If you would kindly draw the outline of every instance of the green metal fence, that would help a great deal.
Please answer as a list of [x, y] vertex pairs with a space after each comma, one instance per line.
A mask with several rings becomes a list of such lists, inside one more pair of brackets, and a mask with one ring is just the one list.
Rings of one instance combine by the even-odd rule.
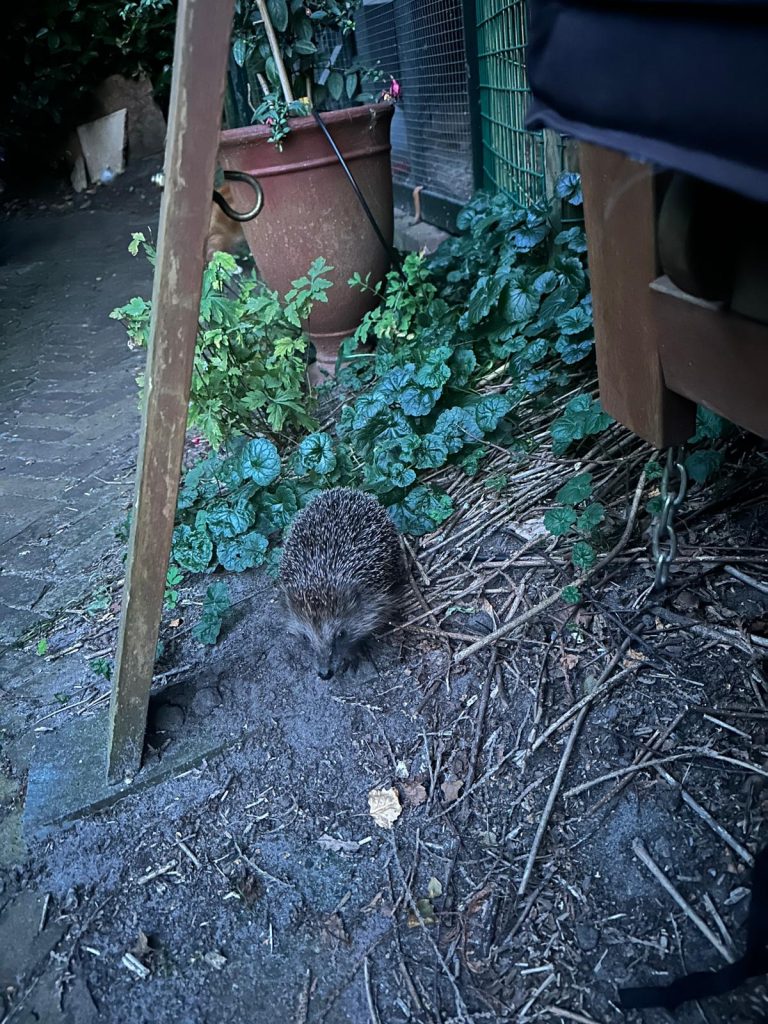
[[525, 62], [525, 48], [527, 40], [527, 13], [525, 0], [475, 0], [476, 13], [479, 104], [482, 130], [483, 187], [508, 193], [525, 205], [552, 193], [556, 178], [564, 170], [575, 169], [575, 152], [567, 142], [553, 132], [529, 132], [524, 126], [529, 99]]
[[477, 37], [484, 176], [486, 187], [510, 192], [522, 202], [531, 202], [545, 193], [544, 142], [541, 134], [528, 132], [523, 127], [529, 96], [525, 67], [525, 47], [527, 39], [526, 10], [524, 0], [477, 0]]

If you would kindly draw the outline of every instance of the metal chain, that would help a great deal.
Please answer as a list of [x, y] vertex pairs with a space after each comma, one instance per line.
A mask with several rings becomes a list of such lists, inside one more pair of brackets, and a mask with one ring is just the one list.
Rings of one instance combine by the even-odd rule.
[[652, 548], [656, 569], [654, 588], [662, 591], [668, 585], [671, 565], [677, 553], [677, 538], [674, 527], [674, 515], [685, 498], [688, 478], [683, 459], [683, 447], [669, 447], [667, 451], [666, 463], [662, 474], [660, 490], [662, 506], [653, 526]]

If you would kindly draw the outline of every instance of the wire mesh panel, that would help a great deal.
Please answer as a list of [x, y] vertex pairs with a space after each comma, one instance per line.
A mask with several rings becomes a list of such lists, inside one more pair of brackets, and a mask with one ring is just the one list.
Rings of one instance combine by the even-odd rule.
[[374, 85], [382, 89], [392, 75], [401, 85], [401, 96], [392, 125], [392, 162], [395, 181], [410, 188], [421, 186], [428, 191], [462, 202], [470, 198], [474, 188], [469, 96], [461, 0], [363, 0], [363, 5], [356, 17], [356, 37], [359, 57], [362, 62], [379, 69], [381, 77]]
[[483, 167], [486, 186], [509, 192], [522, 203], [534, 202], [545, 193], [545, 155], [543, 134], [526, 131], [524, 125], [529, 96], [525, 64], [525, 48], [527, 40], [527, 14], [524, 0], [477, 0], [477, 34], [483, 149]]

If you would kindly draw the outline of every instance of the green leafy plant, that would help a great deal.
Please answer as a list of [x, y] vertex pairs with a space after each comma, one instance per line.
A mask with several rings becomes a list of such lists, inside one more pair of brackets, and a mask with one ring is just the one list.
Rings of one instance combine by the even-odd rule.
[[593, 487], [592, 475], [588, 472], [583, 472], [572, 477], [556, 494], [557, 505], [551, 507], [544, 513], [544, 526], [553, 536], [560, 537], [575, 533], [581, 537], [573, 546], [571, 555], [574, 566], [583, 571], [590, 569], [596, 560], [595, 550], [590, 540], [596, 533], [605, 516], [605, 508], [598, 502], [592, 501]]
[[41, 657], [47, 653], [49, 645], [47, 638], [41, 638], [38, 642], [36, 646], [36, 654]]
[[169, 0], [131, 0], [122, 4], [101, 0], [42, 0], [38, 3], [15, 5], [12, 12], [11, 44], [4, 49], [4, 72], [14, 87], [3, 91], [1, 120], [3, 141], [11, 152], [14, 165], [28, 161], [50, 161], [76, 125], [92, 117], [92, 89], [108, 76], [116, 73], [130, 77], [145, 71], [160, 94], [168, 89], [176, 6]]
[[203, 609], [200, 619], [193, 630], [194, 637], [200, 642], [207, 645], [212, 645], [216, 643], [219, 637], [225, 615], [230, 607], [230, 601], [226, 585], [222, 582], [217, 582], [208, 587], [203, 604]]
[[343, 45], [355, 26], [354, 17], [362, 0], [266, 0], [266, 14], [270, 21], [277, 47], [271, 47], [262, 12], [253, 0], [237, 0], [234, 24], [230, 84], [227, 99], [227, 119], [230, 127], [255, 123], [271, 126], [271, 141], [280, 146], [290, 130], [290, 118], [308, 115], [314, 109], [321, 111], [338, 109], [370, 98], [363, 90], [366, 69], [351, 57], [351, 48]]
[[[301, 429], [313, 429], [316, 423], [306, 408], [306, 324], [315, 302], [327, 302], [327, 292], [332, 283], [322, 275], [333, 269], [321, 258], [315, 260], [305, 276], [295, 281], [283, 299], [240, 269], [232, 255], [217, 252], [204, 270], [198, 334], [190, 396], [189, 425], [198, 429], [213, 448], [218, 448], [236, 434], [254, 434], [262, 430], [273, 434], [294, 434]], [[135, 298], [109, 315], [125, 324], [132, 345], [144, 347], [148, 341], [152, 305], [147, 299]], [[130, 250], [135, 254], [142, 248], [152, 262], [155, 257], [154, 249], [141, 234], [134, 234]]]
[[[188, 571], [210, 571], [219, 565], [231, 571], [276, 564], [276, 546], [291, 518], [321, 488], [339, 484], [362, 487], [378, 495], [402, 531], [416, 536], [433, 531], [455, 511], [450, 496], [424, 476], [452, 464], [475, 473], [492, 445], [514, 446], [529, 408], [544, 408], [581, 378], [592, 347], [591, 318], [583, 245], [574, 230], [554, 235], [544, 206], [522, 211], [503, 197], [477, 197], [460, 217], [462, 235], [445, 243], [431, 259], [414, 253], [377, 288], [381, 303], [364, 318], [354, 337], [343, 346], [338, 379], [343, 405], [338, 421], [305, 437], [232, 439], [224, 452], [213, 452], [185, 475], [172, 553], [176, 564]], [[610, 422], [590, 396], [566, 406], [560, 448], [572, 448]], [[585, 502], [573, 514], [586, 538], [598, 524], [597, 512]], [[370, 282], [355, 275], [349, 283], [361, 289], [371, 288]], [[488, 485], [504, 488], [503, 478]]]
[[90, 661], [90, 667], [97, 675], [101, 676], [108, 681], [112, 678], [113, 666], [111, 660], [104, 657], [98, 657]]
[[[293, 516], [321, 489], [336, 485], [360, 487], [377, 494], [402, 532], [416, 536], [434, 531], [455, 512], [451, 496], [436, 482], [439, 471], [451, 467], [474, 475], [490, 451], [500, 447], [525, 459], [536, 444], [547, 443], [556, 455], [581, 459], [612, 423], [591, 393], [594, 381], [592, 314], [583, 231], [578, 227], [555, 231], [544, 203], [523, 210], [504, 197], [480, 195], [459, 216], [460, 235], [445, 242], [431, 258], [412, 253], [374, 289], [380, 301], [341, 349], [335, 394], [341, 412], [318, 429], [303, 400], [304, 324], [312, 302], [325, 298], [324, 264], [317, 262], [283, 300], [236, 272], [229, 258], [216, 258], [206, 273], [191, 417], [213, 446], [183, 477], [172, 549], [173, 564], [184, 572], [243, 571], [256, 567], [276, 571], [282, 537]], [[588, 467], [574, 471], [544, 513], [544, 525], [553, 536], [563, 538], [577, 575], [595, 565], [607, 517]], [[146, 342], [149, 304], [136, 298], [116, 313], [139, 343]], [[718, 425], [704, 415], [700, 443], [710, 443]], [[569, 178], [562, 188], [564, 202], [578, 201], [578, 183]], [[548, 430], [534, 438], [529, 428], [532, 413], [548, 422]], [[502, 493], [508, 481], [502, 473], [485, 479], [484, 486]], [[350, 284], [371, 290], [371, 281], [355, 275]], [[214, 362], [225, 351], [223, 366]]]
[[164, 596], [164, 607], [169, 610], [175, 609], [178, 605], [180, 594], [178, 588], [183, 580], [183, 574], [178, 566], [171, 565], [167, 572]]

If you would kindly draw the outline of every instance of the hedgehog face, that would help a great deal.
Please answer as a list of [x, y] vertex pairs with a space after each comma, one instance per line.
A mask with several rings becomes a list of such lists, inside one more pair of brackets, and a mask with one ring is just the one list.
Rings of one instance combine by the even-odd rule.
[[355, 661], [357, 656], [357, 644], [351, 636], [345, 625], [337, 620], [331, 620], [322, 624], [312, 639], [312, 645], [315, 658], [317, 674], [322, 680], [328, 680], [336, 673], [343, 670]]
[[316, 671], [320, 678], [326, 680], [356, 662], [359, 655], [362, 637], [350, 624], [349, 616], [332, 615], [320, 616], [305, 607], [297, 608], [288, 601], [288, 630], [307, 646], [312, 655]]

